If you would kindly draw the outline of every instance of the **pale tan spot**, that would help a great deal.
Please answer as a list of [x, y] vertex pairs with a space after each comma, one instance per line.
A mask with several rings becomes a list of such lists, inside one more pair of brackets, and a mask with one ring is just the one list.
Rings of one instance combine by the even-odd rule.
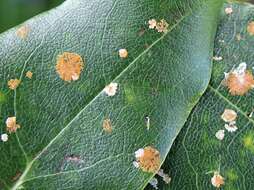
[[29, 30], [28, 26], [24, 25], [22, 26], [21, 27], [17, 29], [16, 34], [16, 35], [22, 39], [25, 39], [27, 36], [29, 32]]
[[150, 146], [140, 149], [135, 152], [136, 161], [135, 162], [136, 166], [142, 170], [142, 171], [152, 173], [156, 173], [160, 168], [160, 163], [161, 163], [160, 159], [160, 155], [159, 151], [154, 148]]
[[152, 19], [148, 21], [149, 27], [151, 29], [152, 29], [156, 28], [157, 22], [155, 19]]
[[115, 95], [117, 91], [118, 85], [118, 84], [113, 82], [111, 83], [105, 87], [103, 91], [109, 96], [114, 96]]
[[20, 127], [21, 126], [16, 123], [16, 117], [8, 117], [6, 121], [7, 131], [10, 133], [16, 132], [18, 128], [19, 130]]
[[164, 33], [168, 32], [168, 28], [169, 24], [165, 21], [167, 20], [162, 19], [161, 21], [160, 19], [160, 23], [159, 21], [156, 26], [156, 30], [159, 32], [164, 32]]
[[252, 35], [250, 36], [254, 35], [254, 21], [252, 21], [248, 23], [247, 30], [249, 34], [250, 35]]
[[122, 58], [127, 58], [128, 56], [128, 51], [125, 49], [120, 49], [119, 52], [119, 57]]
[[21, 81], [18, 79], [11, 79], [8, 81], [8, 85], [10, 89], [15, 90], [19, 85]]
[[164, 173], [164, 170], [162, 169], [160, 169], [157, 174], [164, 179], [162, 180], [167, 184], [169, 184], [171, 182], [171, 178], [168, 174]]
[[26, 77], [30, 79], [32, 78], [33, 74], [31, 71], [27, 71], [26, 73]]
[[214, 187], [218, 188], [222, 186], [223, 184], [224, 186], [224, 178], [218, 173], [220, 172], [214, 172], [214, 176], [211, 178], [211, 182]]
[[242, 38], [241, 34], [237, 34], [236, 37], [237, 41], [240, 41]]
[[110, 119], [108, 118], [106, 119], [104, 119], [103, 124], [103, 130], [108, 133], [112, 133], [112, 124]]
[[83, 69], [84, 62], [83, 61], [81, 56], [75, 53], [65, 52], [64, 53], [58, 56], [57, 61], [56, 67], [56, 71], [59, 75], [62, 80], [70, 82], [71, 81], [75, 81], [79, 79], [81, 72]]
[[252, 89], [254, 85], [254, 80], [253, 76], [251, 72], [246, 70], [246, 63], [241, 63], [238, 68], [229, 73], [226, 73], [225, 78], [223, 82], [224, 85], [227, 86], [231, 95], [245, 95], [248, 91]]
[[226, 122], [231, 122], [236, 120], [237, 116], [237, 114], [234, 110], [230, 109], [225, 109], [222, 115], [221, 116], [222, 119]]

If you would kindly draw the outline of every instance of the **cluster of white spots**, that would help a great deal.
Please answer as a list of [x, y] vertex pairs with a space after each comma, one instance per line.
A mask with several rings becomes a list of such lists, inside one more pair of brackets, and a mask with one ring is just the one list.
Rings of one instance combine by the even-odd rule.
[[218, 140], [223, 140], [225, 135], [225, 130], [218, 130], [215, 135]]
[[161, 19], [158, 23], [155, 19], [152, 19], [148, 21], [149, 27], [151, 29], [156, 29], [157, 31], [161, 33], [161, 32], [166, 33], [168, 32], [168, 27], [169, 25], [165, 19]]
[[1, 134], [1, 141], [6, 142], [8, 141], [8, 134]]
[[233, 11], [232, 7], [226, 7], [225, 9], [225, 13], [228, 15], [232, 14], [233, 12]]
[[227, 131], [230, 132], [234, 132], [238, 129], [236, 125], [236, 122], [237, 114], [234, 110], [230, 109], [225, 109], [222, 115], [221, 116], [222, 119], [226, 122], [224, 126]]
[[224, 59], [220, 56], [214, 56], [213, 59], [215, 61], [220, 61]]
[[223, 185], [224, 185], [224, 179], [220, 174], [220, 173], [216, 171], [211, 179], [211, 182], [214, 187], [219, 188]]
[[127, 58], [128, 57], [128, 53], [127, 49], [119, 49], [119, 53], [118, 51], [119, 55], [119, 57], [122, 58]]
[[149, 182], [149, 183], [154, 189], [158, 189], [158, 181], [154, 176]]
[[161, 177], [162, 177], [163, 181], [167, 184], [169, 184], [171, 182], [171, 178], [168, 174], [164, 173], [164, 170], [162, 169], [160, 169], [157, 174]]
[[114, 96], [116, 93], [118, 88], [118, 84], [113, 82], [111, 83], [105, 87], [103, 91], [109, 96]]

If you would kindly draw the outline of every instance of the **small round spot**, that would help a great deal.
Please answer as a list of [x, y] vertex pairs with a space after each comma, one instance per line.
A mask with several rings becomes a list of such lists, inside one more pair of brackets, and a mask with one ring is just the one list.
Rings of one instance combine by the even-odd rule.
[[219, 188], [223, 185], [224, 185], [224, 178], [218, 173], [220, 172], [214, 172], [214, 176], [211, 178], [211, 182], [214, 187]]
[[33, 73], [31, 71], [27, 71], [26, 73], [26, 77], [30, 79], [32, 79]]
[[84, 62], [83, 61], [81, 56], [75, 53], [64, 52], [64, 53], [58, 56], [57, 61], [56, 67], [56, 71], [59, 75], [62, 80], [70, 82], [71, 81], [75, 81], [79, 79], [81, 72], [83, 69]]
[[8, 117], [6, 121], [7, 131], [10, 133], [16, 132], [18, 128], [19, 130], [20, 127], [21, 126], [16, 123], [16, 117]]
[[110, 119], [108, 118], [104, 120], [103, 123], [103, 130], [108, 133], [112, 133], [112, 124]]
[[125, 49], [120, 49], [119, 52], [119, 56], [122, 58], [127, 58], [128, 56], [128, 51]]
[[26, 38], [29, 32], [29, 30], [28, 26], [25, 25], [21, 26], [21, 27], [17, 29], [16, 34], [19, 38], [24, 39]]
[[225, 109], [222, 115], [221, 116], [222, 119], [226, 122], [231, 122], [236, 120], [237, 116], [237, 114], [234, 110], [230, 109]]
[[3, 142], [7, 142], [8, 140], [8, 135], [7, 134], [3, 134], [1, 135], [1, 139]]
[[118, 86], [118, 84], [113, 82], [114, 83], [111, 83], [105, 87], [103, 91], [109, 96], [114, 96], [116, 94]]

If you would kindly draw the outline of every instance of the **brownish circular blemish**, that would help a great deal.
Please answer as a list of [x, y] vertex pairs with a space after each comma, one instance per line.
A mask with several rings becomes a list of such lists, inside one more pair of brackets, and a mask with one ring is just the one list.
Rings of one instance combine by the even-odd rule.
[[24, 39], [26, 38], [29, 32], [29, 30], [28, 26], [25, 25], [21, 26], [21, 27], [17, 29], [16, 34], [19, 38]]
[[252, 21], [248, 23], [247, 30], [249, 34], [250, 35], [254, 35], [254, 21]]
[[57, 61], [56, 67], [56, 71], [59, 75], [62, 80], [70, 82], [71, 81], [75, 81], [79, 79], [81, 72], [83, 69], [84, 62], [83, 61], [81, 56], [75, 53], [65, 52], [64, 53], [58, 56]]

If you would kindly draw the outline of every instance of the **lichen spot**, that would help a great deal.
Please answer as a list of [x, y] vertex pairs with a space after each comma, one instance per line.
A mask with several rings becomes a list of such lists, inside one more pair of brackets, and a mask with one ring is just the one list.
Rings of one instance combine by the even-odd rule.
[[149, 29], [153, 29], [156, 28], [157, 22], [155, 19], [152, 19], [148, 21], [149, 27]]
[[20, 27], [19, 27], [16, 32], [16, 34], [19, 38], [24, 39], [26, 38], [29, 32], [29, 27], [25, 25], [24, 25]]
[[254, 79], [252, 73], [246, 69], [247, 67], [246, 63], [241, 63], [238, 67], [229, 73], [225, 73], [225, 78], [223, 82], [225, 86], [227, 86], [231, 95], [244, 95], [250, 90], [254, 87]]
[[6, 121], [7, 131], [10, 133], [16, 132], [18, 128], [19, 130], [20, 127], [21, 126], [16, 123], [16, 117], [8, 117]]
[[222, 119], [226, 122], [231, 122], [236, 120], [237, 116], [237, 114], [234, 110], [230, 109], [225, 109], [221, 116]]
[[26, 73], [26, 77], [30, 79], [32, 79], [33, 73], [31, 71], [27, 71]]
[[1, 134], [1, 139], [3, 142], [7, 142], [8, 140], [8, 134]]
[[111, 83], [105, 87], [103, 91], [109, 96], [114, 96], [115, 95], [117, 91], [118, 85], [117, 83]]
[[15, 90], [19, 85], [21, 81], [18, 79], [10, 79], [8, 82], [8, 86], [11, 90]]
[[81, 56], [75, 53], [65, 52], [64, 53], [58, 56], [57, 61], [56, 67], [56, 71], [59, 75], [62, 80], [67, 81], [69, 82], [78, 80], [83, 69], [84, 62], [83, 61]]
[[112, 133], [112, 124], [110, 119], [108, 118], [106, 119], [104, 119], [103, 124], [103, 130], [108, 133]]
[[169, 24], [166, 22], [167, 21], [163, 19], [159, 21], [156, 25], [156, 30], [159, 32], [167, 33], [168, 32], [168, 28]]
[[224, 183], [224, 178], [218, 173], [220, 172], [214, 172], [214, 176], [211, 178], [211, 182], [214, 187], [219, 188], [223, 185], [224, 185], [225, 181]]
[[253, 36], [254, 34], [254, 21], [252, 21], [248, 23], [247, 30], [249, 34], [249, 35]]
[[122, 58], [127, 58], [128, 57], [128, 53], [127, 49], [120, 49], [119, 52], [119, 57]]
[[225, 136], [225, 130], [218, 130], [215, 135], [218, 140], [223, 140]]
[[232, 14], [233, 12], [233, 11], [232, 7], [226, 7], [225, 9], [225, 13], [228, 15]]
[[160, 163], [161, 163], [160, 159], [160, 155], [159, 151], [154, 148], [150, 146], [144, 148], [142, 148], [136, 151], [135, 153], [136, 161], [133, 163], [135, 167], [137, 167], [141, 169], [142, 171], [152, 173], [156, 173], [160, 168]]

